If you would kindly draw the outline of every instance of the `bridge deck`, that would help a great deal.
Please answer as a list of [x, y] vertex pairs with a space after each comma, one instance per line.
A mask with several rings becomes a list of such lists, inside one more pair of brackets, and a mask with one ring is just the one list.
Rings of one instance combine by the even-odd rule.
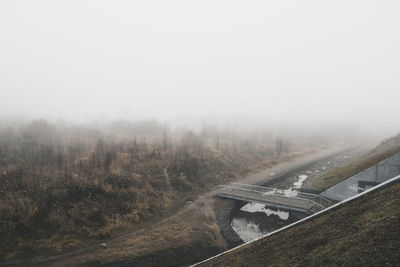
[[[323, 205], [315, 200], [316, 195], [311, 194], [298, 193], [297, 192], [295, 197], [294, 195], [290, 196], [285, 195], [282, 190], [265, 187], [246, 185], [245, 184], [229, 183], [231, 184], [219, 186], [216, 195], [224, 198], [228, 198], [250, 202], [255, 202], [278, 208], [282, 208], [292, 210], [300, 211], [310, 213], [324, 209], [326, 205]], [[300, 196], [296, 195], [300, 194]]]

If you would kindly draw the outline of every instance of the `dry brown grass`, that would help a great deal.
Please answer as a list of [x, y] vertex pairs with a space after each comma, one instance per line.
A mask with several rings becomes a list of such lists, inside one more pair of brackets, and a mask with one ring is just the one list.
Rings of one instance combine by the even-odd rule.
[[[180, 139], [166, 147], [150, 138], [132, 139], [110, 137], [104, 138], [92, 132], [82, 129], [65, 136], [55, 134], [56, 129], [44, 121], [29, 126], [22, 133], [15, 132], [11, 134], [0, 131], [0, 193], [0, 261], [29, 257], [35, 255], [53, 253], [93, 244], [122, 232], [129, 232], [161, 220], [175, 211], [182, 203], [214, 185], [225, 182], [238, 176], [271, 164], [272, 160], [283, 160], [305, 152], [309, 148], [294, 146], [290, 152], [284, 153], [277, 159], [274, 149], [269, 143], [256, 143], [222, 140], [218, 148], [212, 146], [207, 138], [189, 132]], [[170, 186], [166, 180], [165, 169], [169, 175]]]

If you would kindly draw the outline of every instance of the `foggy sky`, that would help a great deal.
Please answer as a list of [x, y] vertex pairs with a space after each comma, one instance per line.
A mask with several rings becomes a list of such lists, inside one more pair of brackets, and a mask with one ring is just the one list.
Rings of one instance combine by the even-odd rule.
[[74, 119], [101, 118], [119, 118], [132, 119], [153, 117], [163, 119], [169, 119], [179, 116], [257, 116], [273, 120], [371, 122], [388, 123], [400, 125], [400, 1], [347, 1], [92, 1], [0, 1], [0, 115]]

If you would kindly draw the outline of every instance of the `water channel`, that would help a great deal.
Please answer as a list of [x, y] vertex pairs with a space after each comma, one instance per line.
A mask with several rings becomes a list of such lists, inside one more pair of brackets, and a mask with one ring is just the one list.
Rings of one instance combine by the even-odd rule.
[[[237, 201], [231, 217], [230, 226], [243, 242], [248, 242], [261, 237], [284, 226], [292, 223], [307, 216], [304, 213], [279, 209], [275, 209], [258, 203], [249, 203]], [[292, 173], [289, 175], [269, 184], [265, 184], [265, 186], [275, 187], [279, 188], [278, 190], [288, 196], [296, 196], [300, 189], [302, 189], [305, 183], [311, 184], [310, 182], [329, 169], [342, 165], [347, 160], [348, 156], [340, 155], [330, 159], [318, 162], [305, 168]], [[274, 175], [272, 172], [270, 175]]]

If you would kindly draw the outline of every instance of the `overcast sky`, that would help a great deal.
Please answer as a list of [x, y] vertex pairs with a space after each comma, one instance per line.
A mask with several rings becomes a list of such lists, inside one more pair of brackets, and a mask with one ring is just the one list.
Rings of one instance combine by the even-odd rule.
[[105, 118], [154, 118], [167, 119], [179, 116], [221, 116], [252, 115], [283, 120], [385, 121], [400, 124], [400, 1], [366, 1], [217, 1], [98, 1], [32, 1], [0, 0], [0, 114], [4, 116], [20, 116], [76, 119]]

